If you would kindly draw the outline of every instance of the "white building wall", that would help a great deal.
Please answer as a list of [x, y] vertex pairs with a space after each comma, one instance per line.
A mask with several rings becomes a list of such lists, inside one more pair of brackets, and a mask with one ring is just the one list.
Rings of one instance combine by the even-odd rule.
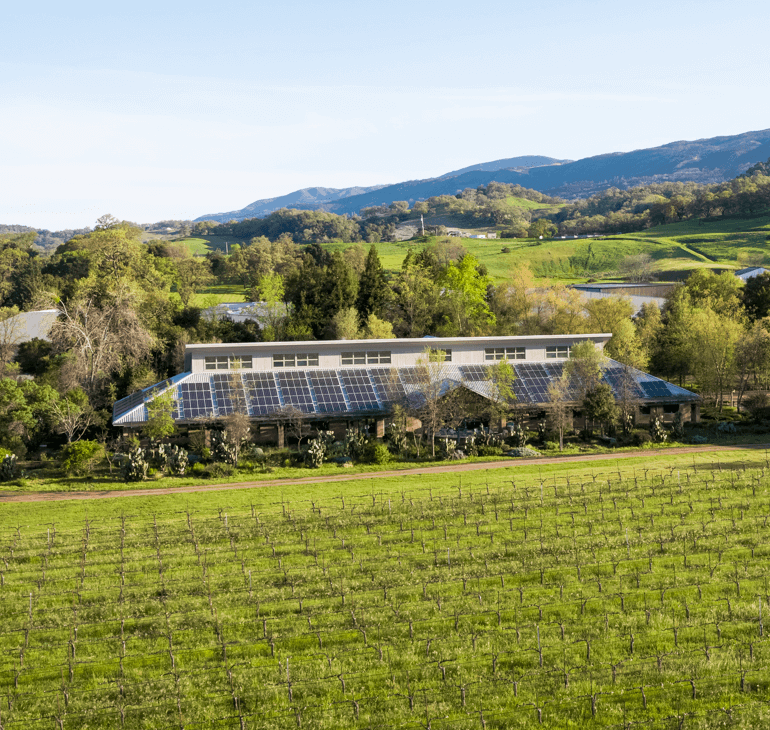
[[[205, 371], [205, 358], [209, 356], [223, 356], [252, 357], [251, 371], [273, 371], [273, 354], [317, 353], [319, 358], [318, 369], [339, 369], [345, 367], [362, 367], [361, 365], [343, 366], [341, 360], [342, 352], [391, 351], [391, 367], [413, 367], [428, 349], [452, 350], [451, 363], [460, 365], [477, 364], [490, 364], [485, 359], [485, 348], [524, 347], [526, 351], [525, 362], [555, 362], [546, 358], [546, 347], [554, 345], [571, 345], [589, 339], [595, 342], [597, 348], [602, 349], [611, 334], [592, 334], [588, 335], [561, 335], [530, 337], [431, 338], [379, 340], [286, 342], [276, 343], [227, 343], [199, 345], [188, 345], [186, 349], [186, 369], [196, 373]], [[289, 370], [294, 368], [275, 368]], [[377, 367], [369, 363], [368, 367]]]

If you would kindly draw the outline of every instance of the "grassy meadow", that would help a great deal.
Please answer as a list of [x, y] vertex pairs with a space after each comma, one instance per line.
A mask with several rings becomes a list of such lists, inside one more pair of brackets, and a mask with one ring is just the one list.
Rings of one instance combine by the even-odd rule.
[[767, 727], [770, 649], [759, 607], [769, 599], [767, 454], [759, 450], [672, 456], [648, 463], [603, 462], [321, 484], [168, 496], [0, 505], [0, 718], [4, 728], [438, 728], [693, 727]]

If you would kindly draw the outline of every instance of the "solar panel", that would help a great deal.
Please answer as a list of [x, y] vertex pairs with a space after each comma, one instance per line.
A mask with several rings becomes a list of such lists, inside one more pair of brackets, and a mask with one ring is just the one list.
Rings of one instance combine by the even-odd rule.
[[239, 373], [222, 374], [211, 375], [214, 387], [214, 394], [216, 402], [218, 415], [223, 416], [229, 415], [236, 411], [243, 412], [247, 412], [247, 404], [240, 375]]
[[671, 394], [666, 384], [662, 381], [644, 381], [639, 383], [646, 397], [650, 398], [663, 397], [669, 397]]
[[182, 383], [180, 386], [183, 417], [187, 420], [204, 417], [214, 417], [214, 406], [209, 382], [193, 382], [191, 383]]
[[[542, 364], [528, 364], [518, 364], [514, 366], [518, 377], [514, 384], [514, 390], [519, 380], [525, 389], [530, 401], [536, 403], [545, 403], [551, 401], [548, 393], [548, 387], [551, 382], [552, 378], [550, 374]], [[520, 395], [517, 390], [517, 397]]]
[[314, 371], [306, 373], [315, 396], [318, 412], [322, 413], [347, 411], [347, 406], [337, 373], [334, 371]]
[[464, 380], [471, 382], [478, 382], [488, 380], [488, 367], [479, 365], [466, 365], [459, 368], [462, 374]]
[[407, 394], [399, 376], [399, 371], [395, 369], [373, 369], [369, 371], [371, 379], [374, 383], [381, 402], [386, 403], [392, 403], [402, 401]]
[[281, 403], [276, 384], [275, 379], [272, 373], [250, 373], [242, 375], [243, 381], [247, 392], [252, 414], [256, 416], [260, 416], [267, 415], [281, 409]]
[[284, 405], [292, 406], [305, 413], [315, 413], [315, 408], [305, 372], [301, 371], [290, 372], [289, 371], [276, 373], [276, 376], [281, 393]]
[[113, 417], [119, 417], [144, 402], [144, 393], [140, 391], [132, 394], [116, 402], [113, 407]]
[[366, 370], [340, 370], [339, 375], [340, 379], [347, 395], [351, 410], [368, 410], [379, 409], [379, 404], [372, 383]]
[[636, 398], [644, 397], [644, 394], [631, 371], [626, 373], [623, 368], [611, 368], [606, 370], [603, 375], [604, 380], [611, 386], [616, 397], [617, 398], [629, 397]]

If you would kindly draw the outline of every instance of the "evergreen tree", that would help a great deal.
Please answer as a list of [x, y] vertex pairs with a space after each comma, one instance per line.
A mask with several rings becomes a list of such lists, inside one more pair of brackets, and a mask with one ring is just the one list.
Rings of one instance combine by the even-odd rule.
[[375, 247], [373, 244], [369, 250], [363, 271], [360, 277], [356, 307], [363, 323], [372, 314], [379, 316], [390, 295], [387, 279]]

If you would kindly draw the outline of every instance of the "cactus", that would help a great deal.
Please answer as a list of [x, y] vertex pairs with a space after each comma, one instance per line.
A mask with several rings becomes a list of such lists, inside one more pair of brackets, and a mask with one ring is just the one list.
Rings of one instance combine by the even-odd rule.
[[526, 445], [528, 438], [527, 433], [523, 426], [520, 422], [515, 422], [511, 431], [511, 439], [515, 447], [522, 448]]
[[457, 441], [452, 439], [445, 439], [442, 443], [442, 450], [444, 458], [450, 459], [457, 449]]
[[309, 465], [314, 468], [319, 468], [322, 466], [326, 452], [326, 446], [324, 441], [321, 437], [311, 440], [307, 453], [306, 451], [306, 459]]
[[353, 429], [348, 429], [346, 433], [346, 438], [345, 443], [347, 455], [348, 455], [355, 459], [359, 459], [363, 456], [368, 440], [365, 434]]
[[159, 448], [160, 456], [164, 470], [173, 475], [183, 476], [189, 466], [188, 453], [185, 449], [177, 445], [164, 444]]
[[667, 434], [659, 417], [653, 416], [650, 420], [649, 431], [652, 441], [660, 443], [666, 441], [667, 437]]
[[228, 439], [227, 430], [221, 431], [214, 431], [211, 436], [212, 446], [212, 455], [215, 462], [222, 462], [231, 465], [235, 465], [237, 461], [237, 453], [235, 447]]
[[23, 477], [24, 473], [18, 469], [17, 462], [17, 456], [14, 454], [6, 454], [0, 463], [0, 481], [4, 482]]
[[471, 435], [466, 438], [465, 446], [465, 450], [468, 456], [478, 456], [478, 447], [476, 443], [476, 435]]
[[678, 440], [682, 439], [684, 435], [684, 418], [683, 414], [681, 410], [676, 412], [673, 420], [672, 429], [673, 436]]
[[146, 480], [149, 466], [147, 461], [145, 451], [139, 447], [132, 447], [124, 457], [121, 466], [121, 475], [123, 480], [127, 482]]

